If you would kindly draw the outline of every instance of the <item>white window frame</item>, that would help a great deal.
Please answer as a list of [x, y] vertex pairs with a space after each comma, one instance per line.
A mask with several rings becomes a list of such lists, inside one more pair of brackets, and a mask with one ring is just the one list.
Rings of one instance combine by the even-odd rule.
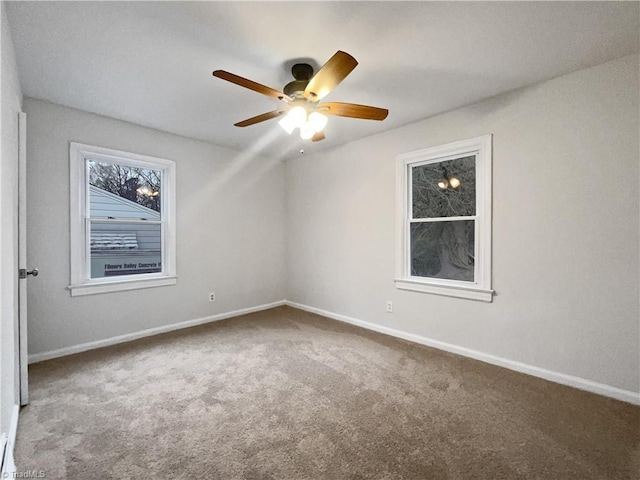
[[[399, 289], [490, 302], [493, 298], [491, 266], [492, 242], [492, 134], [398, 155], [396, 159], [397, 201], [397, 250], [395, 286]], [[440, 162], [471, 155], [476, 155], [476, 215], [463, 218], [475, 220], [475, 242], [474, 281], [472, 282], [412, 276], [410, 267], [411, 261], [410, 237], [411, 201], [411, 167]]]
[[[176, 223], [175, 219], [176, 205], [175, 173], [176, 167], [175, 161], [78, 143], [70, 141], [70, 284], [68, 288], [73, 296], [96, 294], [177, 284], [176, 265]], [[89, 189], [88, 170], [85, 163], [90, 160], [105, 162], [162, 171], [161, 192], [161, 242], [162, 272], [148, 273], [116, 277], [90, 278], [90, 239]]]

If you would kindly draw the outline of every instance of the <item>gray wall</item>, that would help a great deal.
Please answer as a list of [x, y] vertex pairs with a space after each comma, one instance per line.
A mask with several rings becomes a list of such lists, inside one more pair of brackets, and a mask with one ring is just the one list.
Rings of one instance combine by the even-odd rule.
[[[638, 56], [630, 56], [311, 156], [300, 157], [283, 164], [245, 152], [239, 152], [27, 98], [24, 105], [28, 113], [29, 264], [39, 266], [43, 274], [30, 284], [30, 353], [34, 354], [284, 299], [516, 362], [638, 393], [639, 389], [639, 181]], [[178, 286], [71, 298], [66, 288], [69, 281], [69, 196], [68, 141], [75, 141], [172, 159], [178, 161]], [[396, 290], [393, 283], [395, 268], [395, 155], [488, 133], [494, 134], [494, 167], [493, 280], [497, 294], [492, 304]], [[208, 304], [207, 293], [216, 289], [218, 302]], [[394, 314], [385, 313], [385, 301], [394, 300]]]
[[0, 104], [1, 118], [0, 133], [1, 137], [0, 188], [0, 321], [0, 432], [8, 434], [14, 405], [18, 403], [17, 322], [18, 307], [17, 262], [18, 247], [17, 236], [18, 164], [18, 112], [21, 111], [22, 95], [18, 77], [13, 45], [5, 12], [5, 6], [3, 1], [0, 6], [1, 38], [1, 91]]
[[[201, 142], [88, 113], [27, 98], [25, 104], [28, 120], [28, 248], [29, 264], [39, 266], [40, 276], [29, 284], [29, 354], [36, 354], [235, 310], [279, 301], [285, 298], [284, 265], [285, 204], [284, 167], [282, 163], [246, 152], [237, 152]], [[69, 141], [78, 142], [175, 160], [177, 164], [177, 263], [178, 285], [72, 298], [66, 288], [69, 283]], [[208, 303], [208, 294], [215, 290], [217, 298], [215, 303]]]
[[[287, 162], [288, 300], [475, 351], [634, 392], [639, 392], [639, 154], [639, 111], [638, 56], [631, 56], [511, 93], [312, 156], [307, 156]], [[395, 155], [481, 135], [493, 133], [493, 285], [497, 293], [491, 304], [395, 289]], [[394, 314], [385, 313], [385, 300], [394, 300]]]

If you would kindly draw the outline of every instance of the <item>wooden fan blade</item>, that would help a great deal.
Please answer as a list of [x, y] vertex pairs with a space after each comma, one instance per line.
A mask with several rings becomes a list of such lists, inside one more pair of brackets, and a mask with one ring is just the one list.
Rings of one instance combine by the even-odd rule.
[[312, 142], [315, 142], [320, 141], [325, 139], [325, 135], [323, 131], [321, 131], [314, 134], [314, 135], [311, 139]]
[[342, 80], [344, 80], [359, 63], [352, 56], [342, 51], [339, 51], [330, 58], [312, 78], [305, 89], [304, 94], [305, 98], [311, 101], [319, 101], [332, 91]]
[[276, 110], [259, 115], [234, 124], [234, 126], [240, 127], [244, 127], [252, 125], [283, 115], [287, 110]]
[[[326, 102], [318, 105], [320, 113], [339, 116], [354, 118], [384, 121], [388, 114], [388, 110], [386, 109], [375, 107], [348, 103], [332, 102]], [[324, 109], [328, 107], [328, 111]]]
[[214, 76], [265, 95], [283, 100], [292, 101], [292, 98], [282, 92], [231, 73], [221, 70], [217, 70], [213, 72]]

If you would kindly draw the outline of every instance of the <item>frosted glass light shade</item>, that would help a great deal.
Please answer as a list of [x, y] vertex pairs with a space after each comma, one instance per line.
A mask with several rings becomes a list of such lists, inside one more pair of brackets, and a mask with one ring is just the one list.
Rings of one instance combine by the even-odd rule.
[[316, 132], [315, 131], [309, 122], [304, 123], [300, 128], [300, 137], [305, 140], [311, 139]]
[[457, 188], [460, 186], [461, 182], [457, 177], [452, 177], [449, 179], [449, 183], [452, 188]]
[[301, 127], [306, 121], [307, 114], [305, 109], [301, 106], [296, 106], [290, 110], [285, 117], [278, 122], [281, 127], [290, 135], [296, 127]]
[[328, 118], [324, 115], [318, 112], [312, 112], [308, 118], [308, 122], [314, 131], [315, 132], [319, 132], [323, 130], [327, 124]]

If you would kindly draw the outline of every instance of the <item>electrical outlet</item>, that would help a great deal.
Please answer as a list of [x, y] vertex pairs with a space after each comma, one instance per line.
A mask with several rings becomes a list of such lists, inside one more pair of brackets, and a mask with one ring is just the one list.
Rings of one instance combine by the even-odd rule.
[[393, 311], [393, 302], [391, 301], [387, 301], [386, 306], [386, 310], [388, 313], [392, 313]]
[[216, 298], [216, 296], [215, 292], [211, 292], [210, 294], [209, 292], [209, 302], [215, 302]]

